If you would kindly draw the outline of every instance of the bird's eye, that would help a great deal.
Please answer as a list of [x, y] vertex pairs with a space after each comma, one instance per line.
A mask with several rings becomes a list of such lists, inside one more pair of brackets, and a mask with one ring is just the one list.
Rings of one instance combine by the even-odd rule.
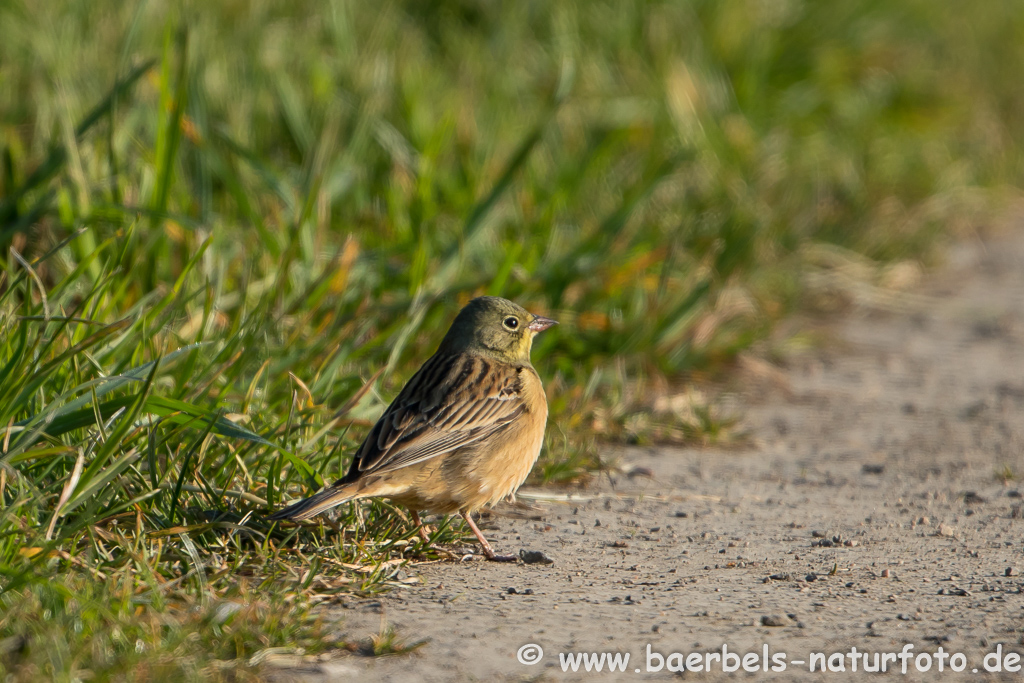
[[513, 331], [517, 330], [519, 326], [519, 319], [513, 316], [508, 316], [503, 320], [503, 324], [505, 328]]

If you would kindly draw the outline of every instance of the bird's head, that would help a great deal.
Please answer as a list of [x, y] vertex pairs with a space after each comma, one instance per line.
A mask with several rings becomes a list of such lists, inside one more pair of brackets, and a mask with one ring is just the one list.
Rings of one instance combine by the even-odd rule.
[[507, 362], [528, 362], [534, 335], [558, 323], [553, 320], [532, 314], [516, 303], [500, 297], [485, 296], [473, 299], [460, 311], [442, 342], [441, 348], [453, 352], [471, 351], [486, 354]]

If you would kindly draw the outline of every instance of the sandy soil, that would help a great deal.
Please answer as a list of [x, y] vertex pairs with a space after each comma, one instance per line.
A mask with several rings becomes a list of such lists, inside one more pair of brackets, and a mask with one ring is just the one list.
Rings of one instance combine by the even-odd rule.
[[[995, 649], [1024, 651], [1023, 484], [1007, 476], [1024, 477], [1024, 237], [957, 247], [946, 266], [906, 301], [909, 310], [899, 313], [861, 309], [828, 327], [825, 347], [791, 358], [781, 381], [752, 383], [737, 398], [752, 440], [743, 449], [619, 449], [616, 454], [629, 465], [649, 468], [654, 476], [604, 480], [573, 501], [532, 500], [536, 518], [494, 517], [487, 532], [498, 551], [543, 550], [554, 564], [443, 563], [410, 568], [423, 584], [328, 609], [325, 613], [350, 640], [362, 640], [389, 623], [406, 642], [428, 641], [413, 654], [380, 658], [349, 656], [267, 672], [274, 676], [316, 681], [356, 678], [363, 681], [661, 679], [682, 674], [648, 670], [647, 647], [661, 654], [720, 651], [786, 654], [786, 671], [748, 673], [725, 673], [717, 660], [701, 678], [808, 678], [811, 653], [849, 653], [851, 646], [873, 654], [899, 651], [963, 653], [968, 676]], [[629, 652], [625, 673], [563, 672], [558, 653]], [[929, 656], [930, 672], [916, 672], [914, 658], [908, 661], [910, 681], [958, 676]], [[539, 644], [545, 653], [535, 665], [520, 664], [516, 654], [525, 644]], [[850, 659], [843, 658], [846, 676], [856, 680]], [[900, 672], [900, 659], [886, 666]]]

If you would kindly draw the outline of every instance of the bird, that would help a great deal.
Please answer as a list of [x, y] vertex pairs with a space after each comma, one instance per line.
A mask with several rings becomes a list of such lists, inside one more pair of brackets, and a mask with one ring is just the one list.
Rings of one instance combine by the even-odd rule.
[[302, 521], [341, 504], [363, 498], [386, 498], [408, 508], [421, 538], [428, 540], [418, 513], [460, 514], [472, 531], [489, 561], [515, 561], [515, 556], [497, 554], [472, 519], [471, 513], [513, 496], [533, 468], [541, 449], [549, 411], [541, 378], [529, 360], [534, 336], [558, 323], [553, 319], [533, 314], [510, 300], [492, 296], [475, 297], [458, 313], [435, 353], [419, 368], [373, 426], [355, 454], [346, 475], [332, 485], [269, 516], [270, 520]]

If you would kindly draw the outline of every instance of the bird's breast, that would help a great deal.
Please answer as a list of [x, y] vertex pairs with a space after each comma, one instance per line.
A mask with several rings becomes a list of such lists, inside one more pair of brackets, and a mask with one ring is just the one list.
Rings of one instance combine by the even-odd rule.
[[444, 463], [445, 476], [464, 502], [463, 507], [473, 510], [494, 504], [516, 491], [526, 479], [538, 458], [543, 442], [548, 412], [546, 398], [539, 378], [533, 369], [528, 367], [521, 370], [523, 374], [522, 393], [525, 411], [504, 429], [478, 444], [464, 450]]

